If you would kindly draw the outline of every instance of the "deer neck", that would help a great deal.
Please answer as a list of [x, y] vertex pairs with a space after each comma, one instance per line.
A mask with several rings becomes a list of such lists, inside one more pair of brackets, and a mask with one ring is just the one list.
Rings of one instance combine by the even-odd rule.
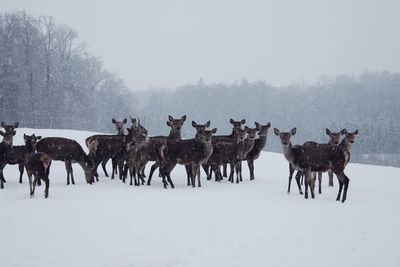
[[351, 150], [351, 146], [350, 141], [349, 143], [345, 137], [340, 144], [339, 146], [341, 146], [343, 148], [346, 162], [347, 165], [348, 161], [349, 163]]
[[117, 134], [118, 135], [124, 135], [124, 130], [122, 129], [118, 131]]
[[172, 128], [168, 137], [173, 140], [178, 141], [182, 139], [181, 136], [181, 131], [179, 130], [174, 130]]
[[266, 135], [261, 135], [260, 137], [259, 135], [260, 147], [262, 148], [266, 145], [267, 137]]
[[2, 142], [8, 144], [8, 145], [13, 146], [13, 136], [11, 135], [5, 135]]
[[282, 145], [283, 149], [283, 153], [287, 161], [290, 161], [288, 162], [293, 163], [294, 158], [293, 155], [292, 147], [292, 143], [291, 142], [287, 145]]
[[205, 151], [205, 160], [203, 161], [208, 161], [208, 160], [211, 156], [213, 152], [213, 147], [212, 142], [204, 142], [205, 149], [204, 153]]

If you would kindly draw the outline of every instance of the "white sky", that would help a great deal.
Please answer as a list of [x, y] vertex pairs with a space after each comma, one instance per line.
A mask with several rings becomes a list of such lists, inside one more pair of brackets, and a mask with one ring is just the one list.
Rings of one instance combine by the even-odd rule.
[[74, 0], [63, 1], [51, 0], [0, 0], [0, 12], [7, 12], [16, 9], [25, 9], [28, 13], [36, 15], [51, 15], [60, 23], [66, 24], [78, 30], [81, 41], [87, 42], [91, 53], [102, 58], [107, 69], [117, 72], [132, 90], [160, 87], [170, 87], [195, 82], [201, 77], [207, 82], [224, 82], [229, 83], [244, 77], [251, 81], [261, 79], [276, 85], [281, 85], [296, 81], [313, 82], [321, 75], [333, 76], [345, 73], [359, 73], [365, 70], [381, 70], [400, 71], [400, 0], [361, 0], [357, 1], [345, 0], [291, 0], [261, 1], [173, 0], [114, 1]]

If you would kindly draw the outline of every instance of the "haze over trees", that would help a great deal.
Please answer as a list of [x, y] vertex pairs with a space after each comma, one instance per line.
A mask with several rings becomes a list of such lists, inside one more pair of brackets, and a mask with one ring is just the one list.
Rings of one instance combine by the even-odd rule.
[[[254, 121], [264, 124], [270, 121], [273, 127], [288, 130], [294, 127], [298, 128], [294, 141], [299, 144], [309, 140], [327, 142], [328, 138], [325, 133], [325, 127], [337, 132], [346, 127], [349, 131], [360, 130], [353, 148], [352, 161], [400, 166], [400, 101], [400, 73], [366, 71], [358, 76], [347, 74], [333, 78], [324, 76], [313, 84], [292, 84], [281, 87], [276, 87], [263, 81], [248, 82], [245, 78], [231, 84], [214, 83], [206, 85], [201, 78], [198, 83], [185, 85], [174, 89], [147, 90], [130, 92], [118, 75], [105, 69], [100, 59], [91, 55], [83, 43], [79, 41], [76, 31], [67, 26], [57, 24], [52, 17], [34, 17], [22, 12], [0, 14], [0, 120], [8, 122], [19, 121], [22, 127], [45, 128], [61, 128], [113, 132], [112, 117], [123, 118], [130, 116], [138, 116], [152, 135], [167, 134], [166, 119], [168, 115], [179, 116], [186, 114], [189, 119], [203, 123], [211, 119], [212, 127], [217, 127], [220, 134], [229, 133], [231, 129], [229, 118], [239, 119], [246, 118], [248, 126], [254, 127]], [[281, 152], [278, 141], [271, 131], [267, 143], [267, 150]], [[183, 127], [183, 137], [194, 137], [194, 129], [188, 124]]]

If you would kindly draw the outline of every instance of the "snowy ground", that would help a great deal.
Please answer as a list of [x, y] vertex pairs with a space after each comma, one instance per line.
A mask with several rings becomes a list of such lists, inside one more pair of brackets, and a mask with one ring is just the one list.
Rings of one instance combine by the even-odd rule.
[[[282, 154], [264, 153], [256, 163], [256, 181], [248, 181], [247, 165], [245, 169], [245, 181], [239, 185], [226, 182], [216, 183], [203, 179], [203, 188], [187, 188], [183, 167], [177, 167], [172, 174], [176, 189], [163, 190], [161, 180], [154, 177], [152, 186], [133, 187], [102, 176], [101, 181], [91, 186], [86, 184], [79, 165], [74, 165], [76, 185], [66, 186], [66, 172], [62, 162], [52, 162], [49, 199], [44, 199], [43, 193], [44, 187], [38, 187], [34, 199], [29, 198], [29, 189], [26, 174], [22, 185], [18, 183], [18, 166], [7, 166], [5, 170], [6, 185], [0, 193], [0, 266], [400, 266], [400, 211], [395, 207], [400, 201], [400, 169], [354, 164], [349, 164], [346, 171], [351, 180], [346, 203], [336, 202], [337, 181], [334, 188], [327, 187], [327, 174], [323, 178], [323, 193], [312, 200], [306, 200], [298, 194], [294, 181], [291, 194], [287, 194], [287, 164]], [[43, 136], [61, 136], [73, 138], [82, 143], [91, 133], [75, 131], [34, 130]], [[31, 129], [18, 129], [15, 144], [22, 144], [22, 133], [32, 134]]]

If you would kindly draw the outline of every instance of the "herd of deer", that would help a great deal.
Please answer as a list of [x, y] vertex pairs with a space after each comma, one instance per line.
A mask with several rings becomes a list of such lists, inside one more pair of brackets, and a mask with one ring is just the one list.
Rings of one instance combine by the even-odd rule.
[[[112, 120], [118, 132], [114, 135], [94, 135], [87, 138], [85, 142], [89, 151], [87, 155], [77, 141], [70, 139], [58, 137], [45, 137], [24, 134], [25, 145], [19, 146], [13, 146], [13, 137], [16, 133], [17, 123], [10, 125], [0, 123], [5, 132], [0, 130], [3, 140], [0, 144], [0, 188], [4, 188], [3, 168], [8, 164], [13, 165], [18, 164], [20, 173], [19, 183], [22, 183], [22, 178], [25, 166], [28, 175], [30, 188], [30, 197], [34, 195], [36, 185], [40, 185], [42, 179], [45, 184], [45, 198], [49, 195], [49, 173], [52, 160], [64, 161], [67, 173], [67, 185], [75, 183], [73, 174], [72, 163], [77, 163], [83, 168], [86, 182], [90, 184], [98, 180], [97, 166], [101, 165], [107, 178], [106, 162], [112, 159], [112, 169], [111, 180], [116, 173], [125, 184], [129, 170], [130, 185], [134, 184], [138, 186], [145, 183], [145, 167], [149, 160], [153, 162], [146, 185], [150, 185], [153, 174], [158, 167], [164, 188], [175, 188], [171, 178], [171, 172], [177, 164], [184, 165], [187, 173], [187, 185], [195, 187], [197, 177], [197, 185], [201, 188], [200, 175], [200, 166], [204, 171], [209, 181], [214, 173], [215, 181], [220, 181], [227, 176], [227, 165], [230, 165], [229, 181], [233, 183], [236, 171], [236, 183], [242, 182], [242, 161], [247, 160], [250, 174], [250, 180], [254, 180], [254, 162], [260, 155], [266, 144], [268, 131], [271, 125], [269, 121], [265, 126], [255, 122], [255, 128], [244, 126], [245, 119], [238, 121], [229, 119], [233, 127], [231, 135], [216, 135], [217, 128], [209, 130], [210, 121], [202, 125], [192, 121], [192, 125], [196, 130], [195, 138], [189, 139], [181, 139], [181, 131], [187, 116], [176, 119], [169, 115], [167, 124], [170, 128], [169, 136], [148, 136], [148, 132], [141, 124], [139, 119], [131, 118], [132, 125], [125, 134], [124, 129], [127, 119], [120, 121]], [[351, 133], [344, 129], [338, 133], [333, 133], [325, 129], [330, 138], [329, 144], [319, 144], [315, 142], [307, 142], [302, 145], [292, 146], [290, 139], [296, 132], [296, 127], [289, 132], [281, 132], [274, 127], [274, 133], [279, 136], [283, 149], [283, 153], [289, 164], [289, 177], [288, 194], [290, 190], [290, 186], [294, 170], [298, 171], [295, 177], [301, 195], [302, 193], [300, 178], [304, 177], [305, 191], [305, 198], [308, 198], [308, 187], [313, 199], [316, 176], [318, 171], [319, 187], [320, 194], [322, 173], [328, 171], [329, 175], [329, 185], [333, 187], [333, 173], [337, 176], [339, 183], [338, 201], [343, 191], [342, 202], [346, 200], [349, 179], [344, 172], [345, 167], [350, 159], [350, 149], [358, 130]], [[343, 139], [339, 144], [340, 135], [346, 135]]]

